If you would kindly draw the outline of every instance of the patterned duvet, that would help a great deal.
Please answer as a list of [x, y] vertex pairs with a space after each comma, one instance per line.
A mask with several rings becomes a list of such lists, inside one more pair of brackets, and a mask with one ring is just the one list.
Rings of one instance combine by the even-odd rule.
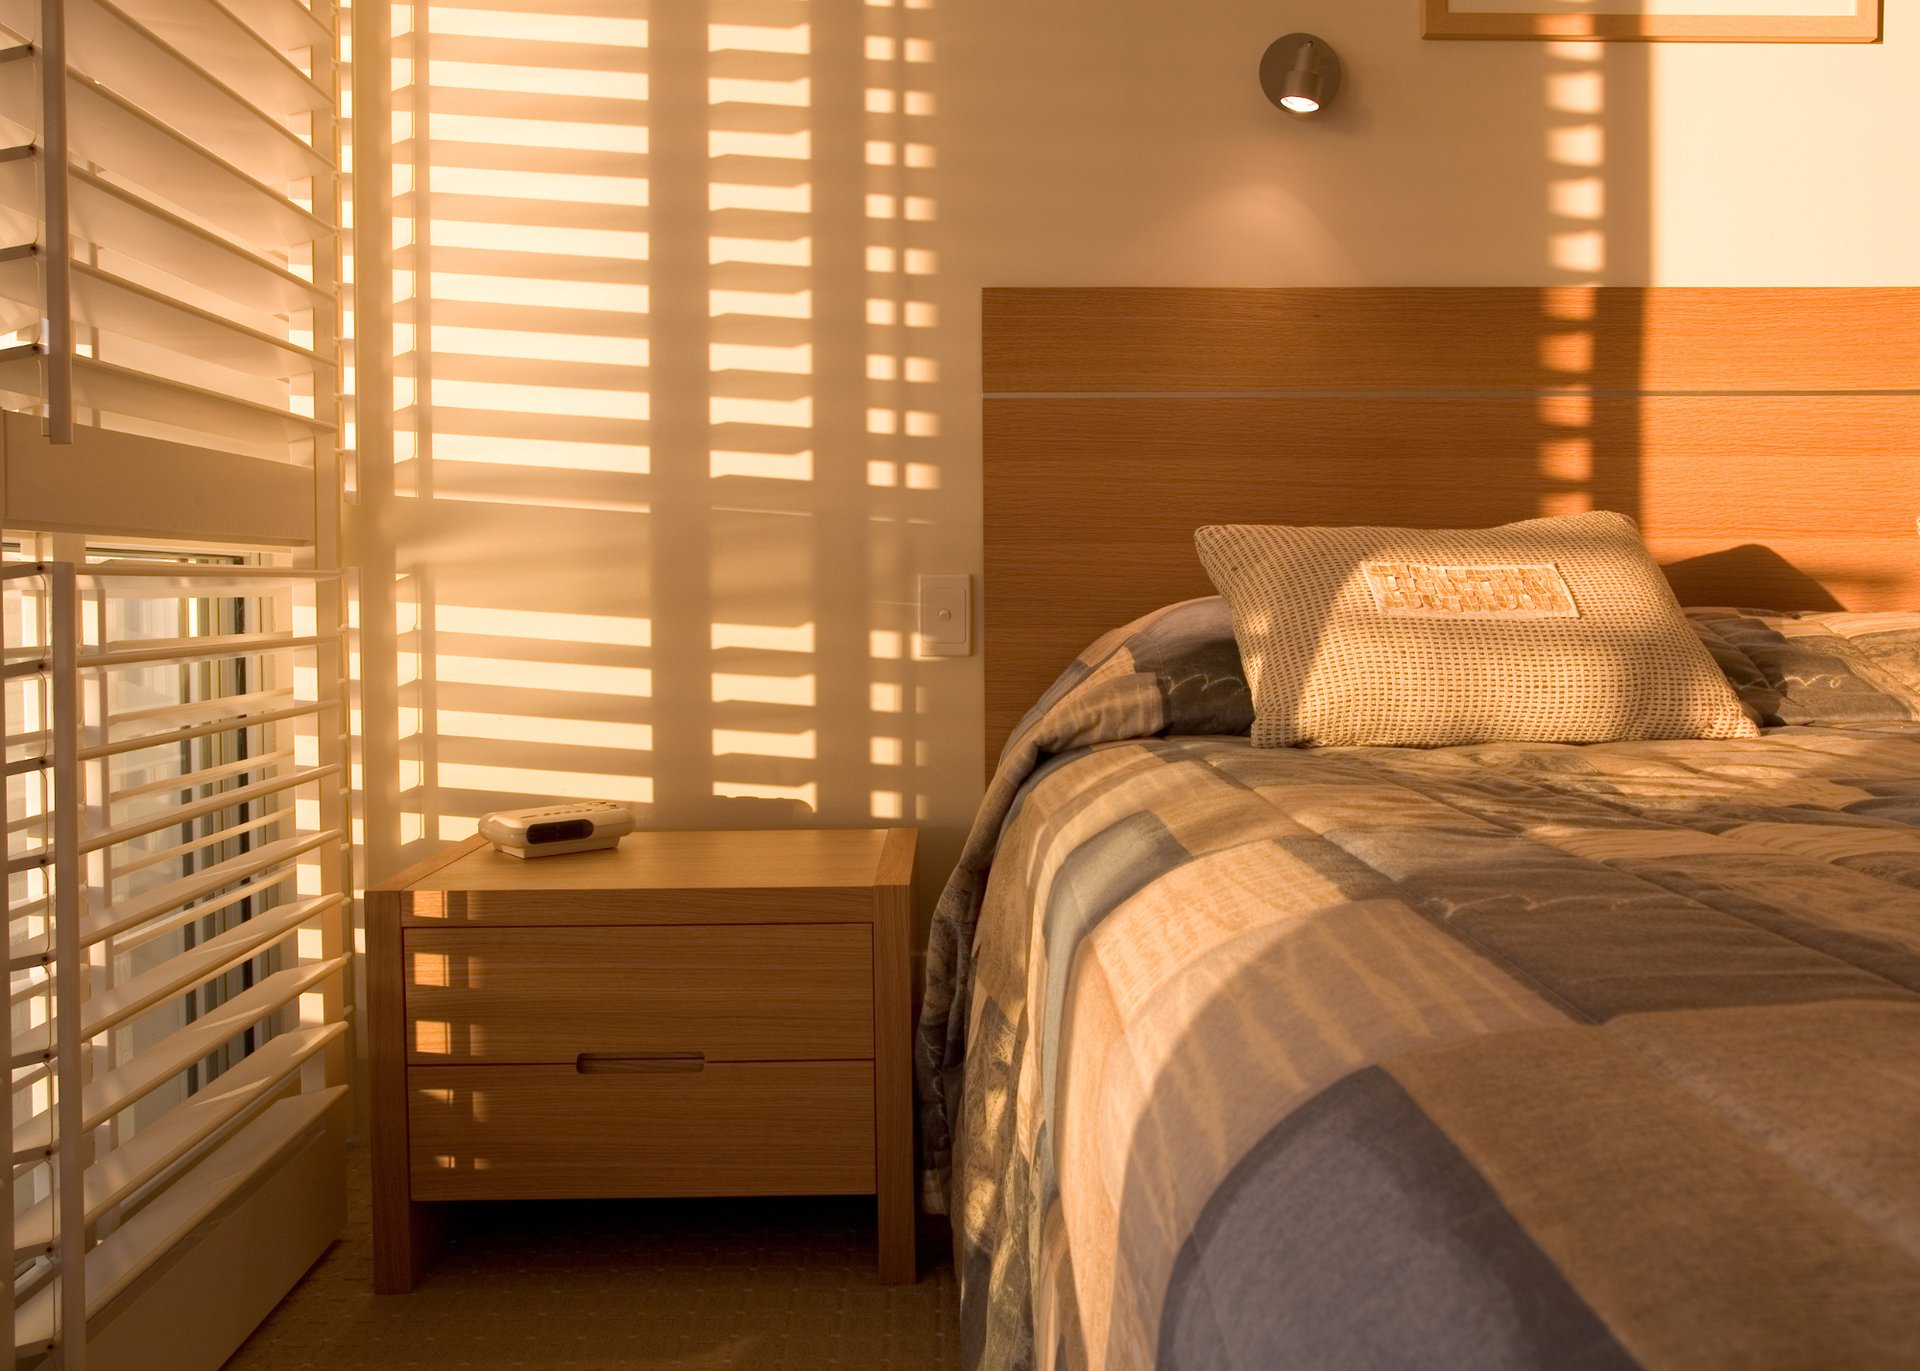
[[1251, 715], [1223, 604], [1205, 599], [1152, 615], [1090, 648], [1015, 732], [935, 921], [918, 1060], [930, 1203], [952, 1203], [969, 1368], [1920, 1367], [1920, 723], [1920, 617], [1694, 612], [1695, 626], [1767, 730], [1759, 740], [1409, 749], [1252, 749], [1244, 735]]

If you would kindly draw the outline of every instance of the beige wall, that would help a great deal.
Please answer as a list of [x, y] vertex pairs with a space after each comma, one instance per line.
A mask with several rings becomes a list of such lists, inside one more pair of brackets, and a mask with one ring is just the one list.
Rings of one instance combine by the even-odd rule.
[[[1920, 283], [1920, 35], [1897, 0], [1884, 46], [1436, 44], [1419, 41], [1416, 0], [1274, 3], [1270, 0], [944, 0], [908, 5], [749, 0], [653, 5], [571, 0], [533, 23], [506, 11], [434, 9], [441, 32], [396, 40], [417, 84], [402, 91], [399, 156], [399, 412], [391, 457], [379, 415], [366, 413], [355, 538], [362, 575], [367, 870], [378, 878], [490, 808], [556, 795], [627, 799], [655, 825], [859, 824], [900, 816], [925, 828], [922, 889], [932, 891], [957, 850], [979, 791], [981, 659], [911, 659], [915, 573], [979, 570], [978, 290], [992, 284]], [[1291, 121], [1264, 103], [1254, 72], [1265, 43], [1295, 27], [1320, 31], [1348, 64], [1345, 97], [1319, 122]], [[362, 385], [384, 384], [363, 348]]]

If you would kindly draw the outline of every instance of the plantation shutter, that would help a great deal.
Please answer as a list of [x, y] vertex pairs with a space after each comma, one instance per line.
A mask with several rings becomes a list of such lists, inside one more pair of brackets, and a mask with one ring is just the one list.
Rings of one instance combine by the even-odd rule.
[[340, 1228], [352, 889], [345, 863], [347, 756], [339, 553], [341, 382], [340, 16], [325, 0], [0, 0], [0, 521], [5, 531], [5, 741], [12, 1166], [6, 1180], [14, 1244], [10, 1317], [18, 1365], [97, 1368], [218, 1365]]
[[[10, 526], [94, 532], [103, 525], [160, 536], [207, 535], [309, 545], [335, 512], [316, 505], [316, 472], [331, 468], [338, 420], [335, 73], [333, 19], [290, 0], [0, 0], [0, 190], [0, 405], [6, 409], [6, 516]], [[158, 508], [139, 507], [155, 468], [164, 468], [170, 490]]]

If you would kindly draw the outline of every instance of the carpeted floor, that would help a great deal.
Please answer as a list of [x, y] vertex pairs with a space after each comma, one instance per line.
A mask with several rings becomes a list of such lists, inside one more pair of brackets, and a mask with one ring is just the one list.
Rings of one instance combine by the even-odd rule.
[[373, 1296], [365, 1157], [355, 1150], [348, 1231], [228, 1363], [228, 1371], [353, 1371], [357, 1368], [459, 1369], [632, 1368], [636, 1371], [814, 1371], [946, 1371], [957, 1366], [957, 1299], [950, 1260], [924, 1241], [919, 1284], [889, 1290], [875, 1280], [871, 1200], [833, 1199], [523, 1203], [464, 1206], [425, 1281], [409, 1296]]

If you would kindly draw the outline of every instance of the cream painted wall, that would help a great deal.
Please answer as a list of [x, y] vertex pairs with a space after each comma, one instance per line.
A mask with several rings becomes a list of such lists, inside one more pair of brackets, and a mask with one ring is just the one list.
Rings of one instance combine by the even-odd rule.
[[[363, 409], [361, 478], [351, 528], [361, 569], [366, 869], [377, 879], [499, 806], [558, 794], [625, 799], [656, 826], [920, 823], [927, 902], [958, 850], [979, 792], [981, 659], [910, 659], [915, 573], [980, 570], [978, 295], [984, 285], [1533, 283], [1920, 284], [1920, 36], [1910, 0], [1890, 0], [1887, 42], [1877, 46], [1439, 44], [1419, 40], [1416, 1], [937, 0], [912, 6], [761, 0], [657, 3], [648, 23], [614, 0], [571, 0], [519, 33], [505, 11], [423, 8], [438, 32], [395, 40], [420, 87], [403, 89], [400, 157], [397, 453], [386, 451], [383, 417]], [[1266, 42], [1297, 27], [1316, 30], [1341, 51], [1349, 81], [1340, 105], [1310, 124], [1266, 105], [1254, 73]], [[363, 347], [362, 387], [380, 392], [380, 360]], [[382, 329], [363, 303], [362, 335]]]

